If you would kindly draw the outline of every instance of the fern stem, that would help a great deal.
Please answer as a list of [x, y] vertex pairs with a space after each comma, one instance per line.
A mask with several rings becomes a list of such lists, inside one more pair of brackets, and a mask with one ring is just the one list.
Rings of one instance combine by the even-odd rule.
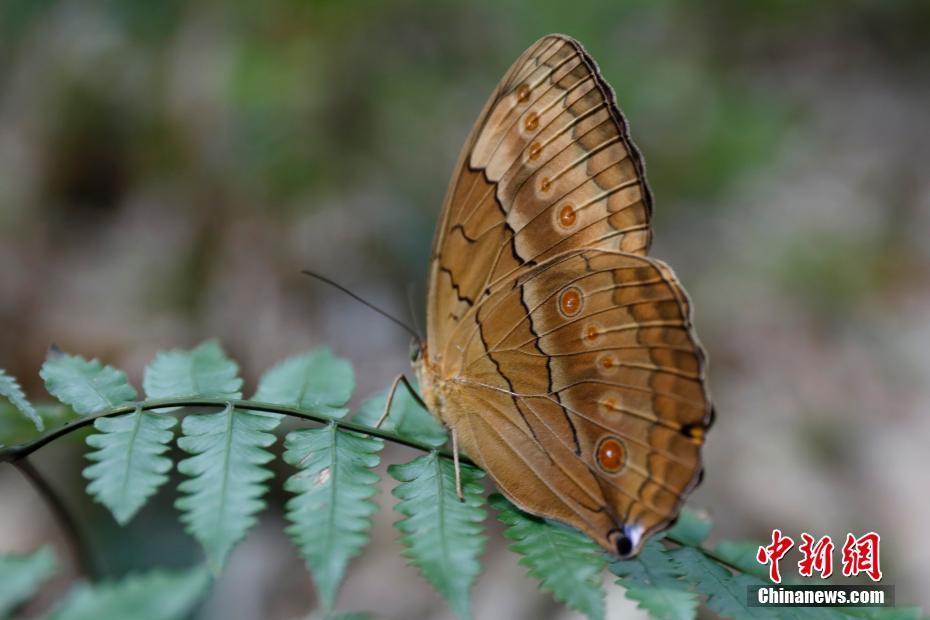
[[[429, 454], [436, 449], [432, 446], [382, 429], [285, 406], [256, 401], [215, 398], [188, 398], [155, 399], [125, 405], [84, 417], [51, 431], [30, 443], [0, 447], [0, 463], [8, 462], [19, 468], [47, 500], [66, 530], [73, 535], [75, 549], [82, 546], [75, 527], [60, 501], [34, 468], [24, 459], [28, 456], [56, 439], [94, 423], [95, 419], [127, 414], [138, 410], [149, 411], [167, 407], [194, 407], [216, 409], [224, 409], [230, 405], [237, 409], [275, 413], [323, 424], [333, 424], [341, 429], [378, 437], [391, 442], [407, 446]], [[694, 546], [670, 536], [665, 538], [678, 545], [693, 547], [712, 560], [737, 572], [743, 571], [711, 550], [701, 546]], [[453, 454], [448, 450], [437, 450], [443, 458], [453, 459]], [[464, 463], [474, 465], [473, 461], [462, 455], [459, 459]], [[163, 415], [169, 415], [182, 410], [176, 409], [170, 412], [157, 412]], [[32, 476], [38, 476], [38, 483]]]
[[702, 545], [693, 545], [677, 538], [672, 535], [666, 534], [665, 539], [674, 543], [682, 547], [690, 547], [695, 549], [710, 559], [733, 571], [738, 574], [742, 574], [744, 571], [736, 565], [725, 559], [713, 550], [707, 548]]
[[75, 520], [61, 498], [26, 457], [22, 457], [12, 463], [29, 482], [46, 503], [70, 545], [75, 564], [79, 573], [93, 580], [96, 576], [88, 546]]
[[[325, 424], [333, 423], [339, 428], [381, 438], [391, 442], [401, 444], [427, 453], [435, 450], [432, 445], [405, 437], [392, 432], [345, 420], [335, 419], [329, 416], [285, 406], [248, 400], [234, 400], [218, 398], [173, 398], [149, 400], [137, 403], [131, 403], [84, 417], [51, 431], [29, 443], [0, 448], [0, 463], [7, 462], [15, 463], [60, 437], [92, 424], [98, 418], [117, 416], [133, 412], [137, 409], [149, 411], [167, 407], [196, 407], [216, 409], [223, 409], [230, 405], [237, 409], [275, 413]], [[439, 450], [440, 454], [447, 458], [453, 458], [450, 450]], [[157, 413], [169, 416], [179, 410]], [[474, 465], [469, 459], [462, 457], [461, 462]]]

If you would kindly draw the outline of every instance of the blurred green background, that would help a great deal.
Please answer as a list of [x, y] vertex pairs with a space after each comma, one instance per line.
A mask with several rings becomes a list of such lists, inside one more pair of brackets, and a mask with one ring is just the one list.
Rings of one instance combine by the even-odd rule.
[[[930, 2], [671, 1], [649, 2], [297, 2], [64, 1], [0, 0], [0, 366], [21, 378], [34, 398], [43, 393], [36, 373], [49, 343], [126, 368], [138, 386], [143, 366], [156, 351], [217, 337], [244, 368], [247, 394], [262, 370], [289, 354], [326, 343], [357, 366], [359, 400], [407, 368], [407, 336], [363, 307], [299, 275], [300, 268], [320, 270], [397, 315], [422, 314], [429, 242], [451, 169], [471, 124], [499, 78], [523, 49], [548, 32], [564, 32], [582, 40], [614, 87], [646, 159], [656, 200], [654, 255], [671, 263], [693, 296], [699, 333], [708, 351], [718, 419], [707, 444], [707, 478], [689, 504], [713, 513], [717, 537], [767, 537], [775, 526], [793, 535], [879, 531], [886, 582], [895, 585], [898, 603], [929, 606], [926, 519], [930, 511], [930, 174]], [[177, 521], [167, 489], [125, 530], [83, 494], [78, 440], [48, 446], [36, 460], [80, 516], [104, 573], [116, 576], [136, 567], [188, 565], [201, 554]], [[205, 618], [298, 618], [315, 606], [309, 578], [281, 529], [282, 467], [261, 524], [238, 549], [202, 612]], [[382, 491], [372, 545], [351, 570], [339, 607], [372, 610], [391, 618], [450, 617], [440, 600], [401, 559], [387, 493]], [[493, 536], [475, 596], [477, 617], [571, 617], [527, 580], [499, 536]], [[0, 551], [25, 550], [61, 538], [45, 507], [10, 467], [0, 469]], [[611, 617], [637, 617], [619, 589], [611, 588]], [[396, 446], [384, 454], [387, 463], [409, 456]]]

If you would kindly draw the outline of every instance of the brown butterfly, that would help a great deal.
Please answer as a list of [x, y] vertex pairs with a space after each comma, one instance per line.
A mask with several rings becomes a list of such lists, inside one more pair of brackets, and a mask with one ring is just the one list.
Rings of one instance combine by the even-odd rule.
[[522, 510], [574, 526], [620, 557], [635, 556], [648, 536], [667, 527], [675, 520], [684, 499], [700, 480], [702, 470], [700, 450], [713, 415], [705, 381], [705, 356], [693, 331], [688, 297], [668, 265], [649, 257], [651, 199], [640, 154], [628, 136], [627, 123], [593, 60], [575, 39], [552, 34], [536, 42], [510, 68], [487, 103], [466, 142], [450, 184], [434, 240], [429, 279], [426, 344], [413, 355], [426, 407], [451, 430], [456, 455], [459, 447], [492, 477], [501, 491]]

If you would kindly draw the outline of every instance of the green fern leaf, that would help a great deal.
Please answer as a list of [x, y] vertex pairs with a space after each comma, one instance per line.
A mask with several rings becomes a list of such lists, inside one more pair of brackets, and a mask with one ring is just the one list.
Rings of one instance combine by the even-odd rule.
[[44, 431], [44, 424], [42, 419], [28, 400], [17, 380], [0, 368], [0, 396], [4, 397], [20, 412], [33, 422], [38, 432]]
[[18, 554], [0, 555], [0, 618], [6, 618], [13, 609], [33, 596], [41, 584], [53, 574], [56, 568], [55, 555], [50, 547], [43, 547], [37, 551], [29, 554], [20, 555]]
[[479, 469], [463, 465], [461, 471], [464, 502], [460, 502], [456, 496], [454, 465], [448, 460], [441, 457], [434, 451], [405, 464], [389, 466], [388, 471], [400, 484], [392, 492], [399, 500], [396, 509], [406, 517], [394, 524], [402, 534], [402, 542], [406, 548], [404, 554], [420, 572], [446, 600], [459, 618], [471, 618], [469, 591], [480, 570], [479, 558], [486, 541], [482, 525], [486, 512], [483, 508], [482, 485], [478, 482], [485, 474]]
[[[446, 443], [448, 436], [442, 425], [412, 397], [404, 386], [399, 386], [392, 403], [391, 412], [382, 425], [381, 429], [420, 441], [434, 447], [439, 447]], [[384, 390], [364, 402], [352, 420], [373, 427], [384, 411], [388, 390]]]
[[[159, 352], [145, 370], [143, 384], [146, 395], [153, 399], [192, 396], [237, 399], [241, 398], [242, 379], [238, 377], [238, 365], [226, 356], [217, 342], [212, 340], [203, 343], [190, 351], [176, 350]], [[163, 412], [174, 410], [178, 407], [167, 407], [157, 410]]]
[[274, 476], [265, 466], [274, 456], [266, 449], [275, 442], [275, 437], [271, 432], [280, 423], [277, 418], [253, 412], [237, 410], [230, 405], [222, 412], [185, 417], [182, 426], [183, 437], [178, 440], [179, 447], [193, 456], [180, 462], [177, 469], [189, 478], [180, 483], [179, 488], [183, 495], [176, 502], [189, 532], [204, 546], [210, 565], [218, 573], [231, 550], [256, 522], [256, 515], [266, 504], [260, 497], [267, 491], [266, 480]]
[[695, 594], [686, 590], [673, 588], [640, 586], [626, 589], [626, 597], [637, 602], [639, 608], [647, 611], [651, 618], [658, 620], [692, 620], [696, 617], [698, 600]]
[[709, 517], [705, 514], [701, 514], [688, 509], [682, 509], [677, 520], [673, 526], [666, 532], [666, 536], [680, 543], [690, 546], [700, 546], [707, 538], [712, 528], [712, 523]]
[[87, 458], [96, 463], [84, 469], [83, 474], [90, 481], [87, 490], [99, 502], [106, 506], [120, 524], [126, 524], [168, 478], [166, 474], [171, 469], [172, 461], [163, 455], [169, 448], [169, 444], [173, 437], [172, 429], [177, 421], [173, 417], [145, 412], [138, 408], [134, 413], [112, 418], [97, 418], [94, 425], [99, 434], [90, 435], [86, 441], [89, 446], [98, 450], [88, 454]]
[[71, 406], [78, 414], [87, 415], [96, 413], [135, 401], [138, 393], [129, 383], [124, 372], [109, 366], [105, 366], [95, 359], [89, 361], [79, 356], [53, 351], [48, 356], [40, 372], [48, 391], [60, 401]]
[[188, 617], [204, 595], [210, 582], [209, 575], [202, 568], [179, 573], [168, 573], [157, 571], [142, 575], [131, 576], [116, 582], [107, 582], [100, 584], [81, 584], [72, 589], [63, 601], [47, 616], [47, 620], [120, 620], [130, 618], [137, 620], [182, 620]]
[[318, 349], [285, 360], [272, 368], [262, 376], [254, 399], [258, 401], [295, 407], [335, 418], [343, 418], [349, 410], [345, 406], [351, 396], [355, 382], [353, 369], [349, 362], [333, 355], [329, 349]]
[[286, 436], [284, 460], [301, 470], [286, 481], [285, 490], [298, 494], [287, 502], [287, 517], [293, 523], [287, 530], [301, 550], [311, 572], [324, 607], [331, 610], [351, 557], [357, 556], [368, 541], [372, 515], [377, 511], [377, 505], [370, 499], [375, 493], [379, 476], [371, 470], [379, 464], [383, 441], [377, 438], [339, 430], [334, 423], [320, 428], [295, 431]]
[[649, 612], [652, 618], [667, 620], [690, 620], [696, 616], [698, 598], [690, 589], [689, 585], [679, 579], [681, 570], [659, 541], [652, 539], [646, 543], [637, 558], [630, 560], [615, 560], [610, 563], [609, 570], [619, 578], [616, 583], [626, 588], [626, 597], [637, 602], [639, 607]]
[[778, 618], [777, 610], [770, 608], [748, 607], [747, 588], [752, 585], [759, 585], [764, 582], [744, 574], [733, 575], [728, 570], [693, 547], [683, 547], [669, 552], [686, 581], [694, 584], [701, 593], [707, 595], [707, 607], [724, 617], [731, 618]]
[[516, 542], [509, 548], [522, 556], [519, 563], [527, 568], [530, 575], [540, 581], [540, 589], [551, 593], [555, 599], [593, 619], [604, 618], [604, 594], [601, 576], [606, 563], [599, 546], [582, 534], [567, 528], [554, 525], [520, 511], [501, 495], [494, 494], [489, 500], [490, 505], [499, 510], [498, 520], [507, 525], [505, 537]]

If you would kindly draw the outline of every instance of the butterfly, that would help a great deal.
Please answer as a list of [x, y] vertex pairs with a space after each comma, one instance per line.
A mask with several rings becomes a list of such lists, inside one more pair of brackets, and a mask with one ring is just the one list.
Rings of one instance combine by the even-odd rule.
[[627, 124], [595, 62], [575, 39], [553, 34], [537, 41], [509, 69], [486, 104], [466, 142], [452, 176], [432, 246], [427, 305], [427, 340], [412, 353], [424, 404], [451, 432], [456, 457], [460, 449], [489, 474], [503, 494], [524, 511], [573, 526], [619, 557], [633, 557], [649, 536], [673, 524], [686, 497], [702, 478], [701, 448], [714, 414], [705, 380], [705, 355], [694, 333], [688, 296], [668, 265], [649, 257], [651, 198], [640, 153], [629, 138]]

